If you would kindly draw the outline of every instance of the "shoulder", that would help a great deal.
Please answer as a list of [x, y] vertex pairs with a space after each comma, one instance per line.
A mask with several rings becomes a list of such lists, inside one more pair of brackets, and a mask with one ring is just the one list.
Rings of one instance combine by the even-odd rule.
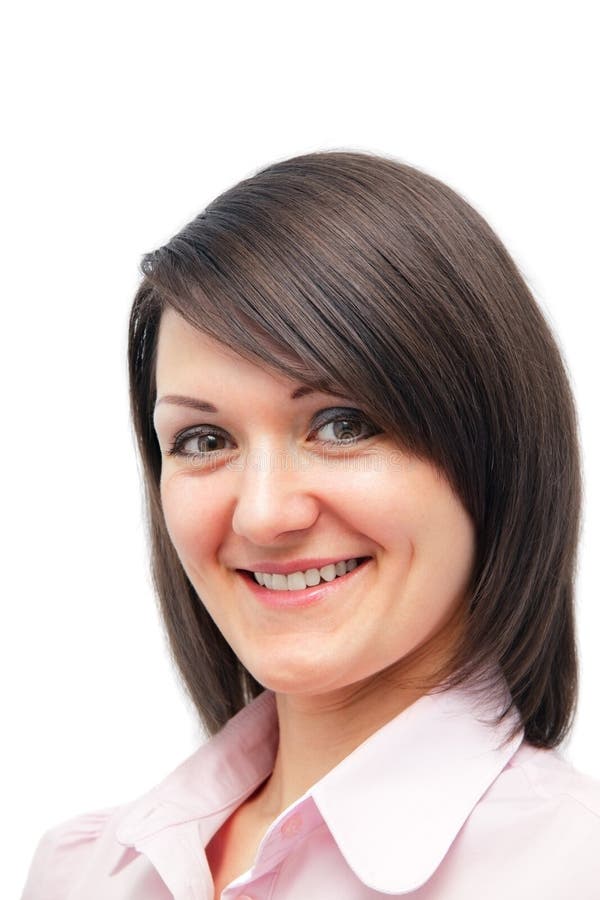
[[506, 770], [521, 774], [533, 795], [545, 806], [560, 803], [564, 810], [569, 809], [572, 815], [585, 820], [600, 830], [600, 780], [579, 771], [568, 760], [559, 749], [547, 750], [536, 748], [525, 742], [521, 746], [510, 762]]
[[600, 781], [579, 771], [557, 750], [538, 749], [524, 742], [475, 808], [465, 829], [468, 848], [487, 863], [489, 871], [501, 872], [500, 881], [517, 873], [523, 896], [596, 898], [600, 878]]
[[457, 897], [484, 896], [489, 900], [532, 897], [557, 898], [576, 897], [580, 900], [597, 900], [600, 881], [600, 781], [576, 769], [558, 750], [541, 750], [524, 741], [475, 804], [458, 832], [435, 881], [435, 885], [457, 884], [459, 889], [442, 891], [439, 895]]
[[125, 807], [115, 806], [96, 811], [83, 813], [54, 825], [43, 833], [34, 851], [21, 900], [65, 900], [68, 890], [73, 887], [91, 860], [94, 850], [102, 836], [116, 825]]

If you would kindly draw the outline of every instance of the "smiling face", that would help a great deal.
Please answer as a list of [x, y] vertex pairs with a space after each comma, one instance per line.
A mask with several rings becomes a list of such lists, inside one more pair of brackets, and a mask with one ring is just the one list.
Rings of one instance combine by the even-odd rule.
[[[252, 363], [192, 327], [170, 308], [162, 314], [158, 341], [155, 427], [162, 453], [161, 496], [167, 529], [182, 565], [204, 606], [239, 659], [261, 684], [277, 692], [319, 694], [367, 680], [398, 663], [400, 668], [413, 652], [428, 642], [436, 646], [463, 600], [474, 564], [475, 536], [470, 518], [447, 482], [431, 464], [406, 455], [391, 437], [378, 430], [353, 398], [307, 391], [291, 400], [302, 384]], [[311, 560], [341, 560], [371, 558], [310, 605], [267, 605], [242, 570], [265, 571], [262, 565]], [[207, 402], [217, 411], [201, 410], [175, 397]]]

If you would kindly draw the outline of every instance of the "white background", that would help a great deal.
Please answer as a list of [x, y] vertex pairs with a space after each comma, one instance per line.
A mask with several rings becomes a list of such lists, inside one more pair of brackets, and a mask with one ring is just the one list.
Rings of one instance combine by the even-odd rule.
[[421, 167], [458, 190], [485, 216], [508, 246], [555, 331], [569, 368], [578, 406], [585, 467], [585, 516], [578, 577], [578, 607], [582, 678], [579, 714], [571, 740], [561, 748], [579, 769], [600, 778], [598, 547], [599, 532], [597, 302], [598, 229], [597, 50], [591, 3], [512, 2], [316, 3], [61, 2], [16, 4], [3, 29], [2, 249], [3, 607], [3, 847], [11, 849], [3, 864], [2, 896], [18, 897], [35, 844], [46, 828], [72, 815], [128, 801], [152, 786], [194, 750], [203, 737], [170, 666], [149, 582], [138, 471], [129, 421], [125, 361], [127, 319], [142, 253], [159, 246], [222, 190], [270, 162], [303, 152], [337, 148], [381, 152]]

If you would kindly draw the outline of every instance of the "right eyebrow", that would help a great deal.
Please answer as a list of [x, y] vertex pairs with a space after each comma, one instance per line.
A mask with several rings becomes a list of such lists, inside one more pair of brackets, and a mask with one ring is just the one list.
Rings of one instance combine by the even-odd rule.
[[210, 402], [182, 395], [164, 395], [155, 403], [155, 408], [162, 403], [169, 403], [185, 407], [204, 412], [217, 413], [218, 409]]

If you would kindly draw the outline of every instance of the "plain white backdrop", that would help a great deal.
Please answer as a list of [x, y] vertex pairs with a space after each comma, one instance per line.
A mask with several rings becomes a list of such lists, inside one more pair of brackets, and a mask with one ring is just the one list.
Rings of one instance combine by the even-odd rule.
[[2, 277], [3, 623], [2, 634], [4, 847], [11, 850], [4, 867], [2, 896], [18, 897], [36, 843], [45, 829], [72, 815], [126, 802], [153, 786], [204, 740], [168, 658], [149, 579], [139, 476], [129, 419], [125, 360], [127, 319], [142, 254], [160, 245], [223, 190], [271, 161], [318, 149], [365, 149], [419, 166], [457, 189], [486, 217], [510, 250], [555, 331], [570, 373], [579, 412], [585, 483], [584, 521], [578, 573], [578, 629], [581, 658], [581, 694], [575, 730], [562, 750], [578, 769], [600, 778], [598, 543], [599, 538], [598, 293], [598, 235], [597, 40], [590, 3], [378, 2], [234, 3], [70, 2], [16, 4], [2, 31], [3, 100]]

